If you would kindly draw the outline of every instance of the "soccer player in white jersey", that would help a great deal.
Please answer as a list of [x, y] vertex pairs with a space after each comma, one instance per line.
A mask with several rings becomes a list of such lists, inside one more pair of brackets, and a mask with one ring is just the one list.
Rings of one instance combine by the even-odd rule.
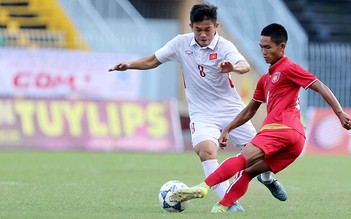
[[[204, 171], [206, 177], [214, 171], [218, 166], [217, 153], [219, 145], [218, 139], [222, 131], [245, 106], [235, 88], [229, 73], [234, 72], [239, 74], [243, 74], [249, 72], [250, 66], [234, 45], [229, 41], [218, 35], [217, 30], [219, 25], [217, 21], [217, 7], [209, 4], [199, 4], [193, 6], [190, 15], [190, 21], [191, 33], [176, 36], [154, 54], [134, 61], [118, 63], [108, 71], [124, 71], [128, 69], [135, 69], [144, 70], [154, 68], [168, 61], [175, 61], [180, 63], [183, 72], [186, 95], [190, 120], [190, 126], [193, 148], [200, 158]], [[241, 148], [251, 140], [257, 132], [250, 121], [230, 132], [230, 136], [233, 144], [238, 147]], [[267, 172], [258, 176], [258, 180], [266, 186], [277, 199], [284, 201], [288, 198], [284, 188], [277, 180], [273, 178], [271, 172]], [[223, 197], [229, 185], [229, 181], [226, 181], [214, 186], [214, 190], [221, 199]], [[245, 211], [237, 201], [228, 211]]]

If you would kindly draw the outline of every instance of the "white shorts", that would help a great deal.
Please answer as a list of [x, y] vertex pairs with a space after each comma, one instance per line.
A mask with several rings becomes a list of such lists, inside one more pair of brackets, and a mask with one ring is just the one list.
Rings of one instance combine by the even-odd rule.
[[[192, 142], [193, 147], [205, 140], [210, 140], [214, 142], [218, 147], [219, 145], [218, 139], [221, 133], [221, 130], [225, 128], [232, 120], [227, 118], [225, 121], [219, 121], [215, 123], [195, 120], [192, 120], [189, 127], [191, 132]], [[256, 131], [250, 120], [248, 122], [233, 130], [229, 134], [229, 142], [235, 146], [241, 148], [251, 141], [252, 138], [256, 135]]]

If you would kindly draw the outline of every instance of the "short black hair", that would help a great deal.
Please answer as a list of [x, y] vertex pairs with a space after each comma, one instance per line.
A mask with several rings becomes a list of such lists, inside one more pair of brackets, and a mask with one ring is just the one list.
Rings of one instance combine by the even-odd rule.
[[204, 21], [205, 20], [210, 20], [214, 23], [218, 22], [217, 21], [217, 8], [216, 6], [204, 3], [202, 4], [197, 4], [192, 7], [190, 14], [190, 19], [191, 23]]
[[283, 42], [286, 43], [287, 43], [288, 39], [288, 35], [286, 29], [281, 25], [276, 23], [272, 23], [264, 28], [263, 29], [261, 32], [261, 36], [265, 36], [270, 37], [272, 42], [276, 43], [278, 45]]

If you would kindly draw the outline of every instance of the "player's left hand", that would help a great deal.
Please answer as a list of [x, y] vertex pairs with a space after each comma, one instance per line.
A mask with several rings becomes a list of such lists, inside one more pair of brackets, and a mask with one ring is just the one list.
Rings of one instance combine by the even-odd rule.
[[349, 115], [345, 112], [343, 112], [339, 114], [338, 117], [341, 123], [341, 124], [345, 129], [350, 130], [351, 130], [351, 119]]
[[226, 129], [224, 130], [223, 130], [218, 140], [219, 141], [219, 145], [221, 149], [225, 149], [227, 147], [227, 143], [229, 135], [229, 133]]
[[233, 71], [234, 71], [234, 66], [231, 64], [232, 63], [226, 60], [224, 60], [220, 62], [217, 67], [217, 72], [222, 73], [227, 73]]

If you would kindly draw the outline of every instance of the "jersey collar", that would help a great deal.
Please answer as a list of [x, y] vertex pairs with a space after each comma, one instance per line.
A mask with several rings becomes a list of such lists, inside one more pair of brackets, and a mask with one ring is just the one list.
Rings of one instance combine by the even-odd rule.
[[275, 72], [277, 67], [280, 66], [281, 63], [288, 59], [287, 56], [285, 56], [279, 60], [271, 66], [269, 68], [269, 74], [271, 74]]
[[200, 49], [205, 49], [210, 48], [208, 49], [214, 50], [218, 42], [219, 38], [219, 36], [217, 32], [216, 32], [211, 42], [208, 46], [205, 47], [201, 47], [195, 40], [194, 34], [190, 44], [192, 46], [198, 46], [202, 48]]

